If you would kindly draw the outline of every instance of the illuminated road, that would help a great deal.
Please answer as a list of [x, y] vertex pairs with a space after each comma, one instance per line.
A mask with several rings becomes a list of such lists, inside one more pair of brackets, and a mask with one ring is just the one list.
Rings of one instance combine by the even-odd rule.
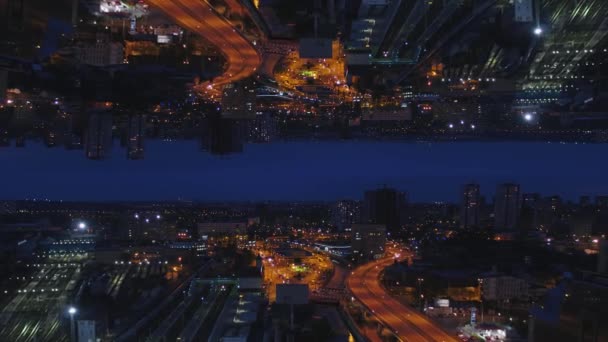
[[261, 63], [261, 58], [259, 53], [252, 43], [246, 38], [228, 21], [215, 11], [210, 4], [202, 0], [149, 0], [149, 3], [157, 7], [181, 26], [198, 34], [217, 47], [226, 57], [228, 66], [223, 74], [213, 79], [212, 83], [203, 83], [198, 89], [209, 92], [213, 88], [245, 78], [253, 74]]
[[347, 285], [353, 296], [365, 305], [378, 319], [391, 328], [391, 330], [397, 334], [402, 341], [411, 342], [426, 342], [430, 341], [449, 342], [456, 342], [457, 339], [449, 335], [420, 313], [404, 305], [390, 296], [383, 288], [380, 284], [380, 274], [383, 269], [394, 262], [394, 258], [390, 256], [363, 265], [354, 270], [347, 280]]

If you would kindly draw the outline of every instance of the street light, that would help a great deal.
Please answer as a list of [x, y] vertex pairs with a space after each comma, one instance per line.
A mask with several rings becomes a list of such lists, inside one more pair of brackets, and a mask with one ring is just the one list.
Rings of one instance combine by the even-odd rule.
[[77, 312], [77, 310], [75, 307], [71, 306], [68, 308], [68, 312], [70, 316], [70, 325], [71, 337], [71, 341], [75, 342], [76, 340], [76, 330], [75, 325], [74, 316]]
[[87, 225], [86, 227], [86, 223], [82, 222], [79, 222], [78, 227], [78, 228], [82, 230], [86, 229]]
[[538, 27], [534, 28], [533, 33], [537, 36], [541, 36], [543, 32], [542, 28], [540, 26], [536, 26]]
[[424, 309], [423, 308], [423, 302], [424, 294], [423, 296], [421, 285], [424, 280], [423, 278], [417, 278], [418, 287], [418, 291], [420, 299], [420, 310]]

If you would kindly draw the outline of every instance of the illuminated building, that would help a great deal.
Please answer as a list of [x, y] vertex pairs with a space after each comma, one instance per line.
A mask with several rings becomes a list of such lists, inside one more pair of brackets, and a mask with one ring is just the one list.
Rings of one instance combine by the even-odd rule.
[[217, 236], [221, 237], [232, 236], [241, 234], [245, 234], [248, 226], [248, 223], [245, 221], [233, 221], [229, 222], [208, 222], [198, 223], [197, 226], [198, 233], [200, 238], [206, 239], [211, 236]]
[[483, 299], [492, 301], [503, 300], [501, 301], [518, 299], [525, 300], [528, 298], [528, 293], [529, 285], [526, 280], [511, 276], [498, 274], [489, 274], [482, 277], [482, 287]]
[[463, 193], [460, 220], [460, 225], [463, 229], [479, 226], [480, 201], [480, 188], [478, 184], [467, 184], [464, 186]]
[[386, 226], [381, 224], [352, 224], [351, 241], [352, 257], [356, 260], [367, 260], [381, 257], [384, 253], [384, 248], [386, 241]]
[[255, 117], [250, 124], [249, 137], [252, 142], [260, 143], [269, 142], [273, 140], [276, 137], [278, 129], [277, 124], [277, 120], [273, 117], [271, 113], [267, 112], [258, 112]]
[[118, 42], [112, 42], [109, 36], [102, 34], [96, 34], [94, 42], [80, 42], [75, 48], [76, 56], [81, 63], [97, 66], [102, 66], [122, 64], [124, 60], [124, 46]]
[[127, 158], [132, 160], [143, 159], [144, 157], [144, 148], [145, 126], [145, 115], [133, 115], [128, 118], [127, 126]]
[[112, 114], [108, 112], [93, 111], [89, 116], [87, 129], [85, 139], [85, 149], [86, 157], [90, 159], [106, 159], [111, 155], [112, 145]]
[[520, 201], [520, 186], [517, 184], [502, 184], [497, 187], [495, 199], [495, 207], [494, 211], [495, 227], [496, 230], [514, 230], [518, 222], [521, 208]]
[[331, 212], [331, 216], [332, 224], [336, 226], [340, 230], [350, 229], [352, 225], [360, 220], [361, 204], [359, 201], [349, 200], [342, 200], [336, 202], [332, 207]]
[[256, 114], [255, 108], [256, 102], [256, 92], [254, 82], [251, 80], [243, 80], [241, 81], [235, 82], [225, 85], [223, 90], [221, 102], [222, 108], [222, 118], [241, 119], [254, 119]]

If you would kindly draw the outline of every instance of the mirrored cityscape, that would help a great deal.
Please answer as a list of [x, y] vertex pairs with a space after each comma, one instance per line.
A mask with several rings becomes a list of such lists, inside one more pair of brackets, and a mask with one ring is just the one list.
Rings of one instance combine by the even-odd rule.
[[608, 342], [608, 63], [608, 0], [0, 0], [0, 342], [79, 341], [341, 342], [450, 342], [455, 341]]

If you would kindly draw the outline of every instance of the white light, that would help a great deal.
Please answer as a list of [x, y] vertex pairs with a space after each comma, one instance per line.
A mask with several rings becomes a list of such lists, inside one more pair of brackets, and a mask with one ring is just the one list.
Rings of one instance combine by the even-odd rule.
[[84, 229], [86, 228], [86, 224], [84, 222], [80, 222], [78, 225], [79, 230], [80, 229]]
[[540, 27], [536, 27], [533, 32], [534, 32], [535, 35], [540, 36], [543, 32], [542, 28]]
[[450, 123], [449, 126], [449, 128], [453, 128], [453, 124]]
[[156, 219], [160, 219], [162, 217], [160, 215], [156, 215]]
[[135, 214], [135, 218], [138, 219], [139, 217], [139, 215], [137, 214]]
[[71, 307], [68, 309], [68, 313], [71, 315], [72, 315], [76, 314], [77, 310], [75, 307]]
[[526, 121], [531, 121], [532, 119], [532, 115], [530, 114], [526, 114], [525, 113], [524, 118]]

